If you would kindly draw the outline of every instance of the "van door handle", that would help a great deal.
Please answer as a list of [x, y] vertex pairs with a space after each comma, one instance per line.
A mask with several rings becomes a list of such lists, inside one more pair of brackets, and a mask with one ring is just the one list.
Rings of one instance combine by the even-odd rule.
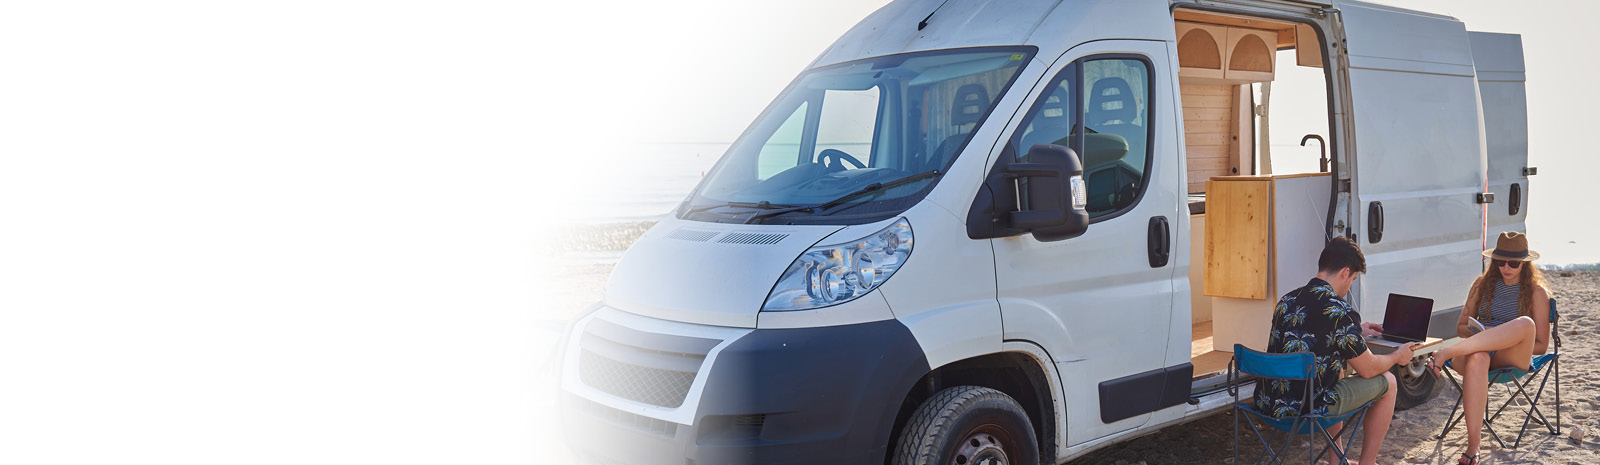
[[1521, 183], [1512, 183], [1510, 187], [1508, 207], [1508, 216], [1515, 216], [1520, 212], [1522, 195], [1521, 194]]
[[1150, 219], [1148, 231], [1149, 263], [1152, 268], [1159, 268], [1164, 266], [1168, 263], [1171, 253], [1170, 228], [1166, 216], [1157, 216]]
[[1368, 218], [1368, 227], [1369, 243], [1375, 244], [1381, 241], [1384, 228], [1384, 217], [1383, 208], [1380, 202], [1374, 201], [1369, 203]]

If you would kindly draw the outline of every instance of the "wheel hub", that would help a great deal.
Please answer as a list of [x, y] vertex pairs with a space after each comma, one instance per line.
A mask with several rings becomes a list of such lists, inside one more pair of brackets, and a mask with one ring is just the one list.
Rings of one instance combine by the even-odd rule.
[[998, 439], [991, 434], [981, 431], [976, 431], [962, 440], [953, 458], [953, 465], [1009, 465], [1009, 460]]
[[1428, 373], [1427, 363], [1428, 359], [1425, 357], [1419, 357], [1414, 359], [1401, 370], [1402, 380], [1413, 380], [1424, 376]]

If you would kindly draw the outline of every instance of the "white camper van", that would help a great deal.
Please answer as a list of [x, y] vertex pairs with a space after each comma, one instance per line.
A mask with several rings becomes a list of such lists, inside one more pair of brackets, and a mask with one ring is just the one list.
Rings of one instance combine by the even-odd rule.
[[[1226, 367], [1233, 344], [1263, 348], [1275, 298], [1310, 279], [1323, 243], [1333, 235], [1354, 238], [1370, 265], [1349, 296], [1368, 321], [1379, 321], [1391, 292], [1434, 299], [1433, 335], [1450, 337], [1488, 236], [1524, 228], [1528, 190], [1526, 122], [1520, 37], [1472, 32], [1450, 17], [1355, 1], [1241, 0], [1034, 1], [902, 0], [883, 7], [840, 38], [766, 108], [680, 207], [639, 239], [615, 268], [600, 305], [574, 322], [563, 348], [563, 421], [576, 456], [601, 464], [853, 464], [914, 463], [1054, 463], [1228, 408]], [[1272, 172], [1271, 117], [1292, 110], [1325, 118], [1326, 171]], [[1288, 72], [1321, 74], [1315, 108], [1272, 107], [1269, 83]], [[1428, 398], [1435, 380], [1417, 363], [1401, 371], [1403, 406]]]

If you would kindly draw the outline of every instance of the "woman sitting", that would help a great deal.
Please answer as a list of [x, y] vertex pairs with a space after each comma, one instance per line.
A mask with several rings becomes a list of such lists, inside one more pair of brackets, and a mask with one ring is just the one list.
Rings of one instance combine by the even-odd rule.
[[[1531, 262], [1540, 256], [1528, 249], [1526, 235], [1507, 231], [1499, 236], [1495, 249], [1484, 252], [1485, 257], [1492, 259], [1492, 265], [1472, 285], [1457, 324], [1457, 334], [1463, 341], [1433, 353], [1430, 365], [1436, 373], [1443, 360], [1451, 360], [1451, 366], [1462, 375], [1462, 394], [1468, 445], [1458, 464], [1477, 465], [1488, 390], [1488, 370], [1506, 367], [1527, 371], [1533, 355], [1546, 353], [1549, 341], [1549, 294], [1542, 275]], [[1482, 325], [1482, 331], [1470, 323], [1469, 317], [1475, 317]]]

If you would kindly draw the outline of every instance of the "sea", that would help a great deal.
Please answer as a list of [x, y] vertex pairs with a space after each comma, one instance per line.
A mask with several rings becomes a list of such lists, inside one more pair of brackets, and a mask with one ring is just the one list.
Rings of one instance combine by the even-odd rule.
[[[570, 211], [563, 219], [568, 226], [588, 230], [615, 228], [638, 229], [638, 224], [658, 221], [676, 207], [701, 180], [730, 146], [727, 142], [692, 142], [688, 143], [636, 143], [628, 145], [615, 162], [604, 166], [605, 175], [585, 181], [590, 185], [580, 207]], [[1530, 191], [1528, 232], [1532, 248], [1542, 254], [1541, 266], [1555, 268], [1594, 268], [1600, 261], [1600, 242], [1592, 231], [1592, 220], [1560, 213], [1562, 188], [1539, 185], [1550, 178], [1535, 177]], [[1277, 172], [1315, 171], [1318, 154], [1315, 148], [1272, 144]], [[617, 244], [607, 247], [595, 247], [564, 253], [566, 258], [583, 262], [605, 264], [619, 260], [626, 244]]]

